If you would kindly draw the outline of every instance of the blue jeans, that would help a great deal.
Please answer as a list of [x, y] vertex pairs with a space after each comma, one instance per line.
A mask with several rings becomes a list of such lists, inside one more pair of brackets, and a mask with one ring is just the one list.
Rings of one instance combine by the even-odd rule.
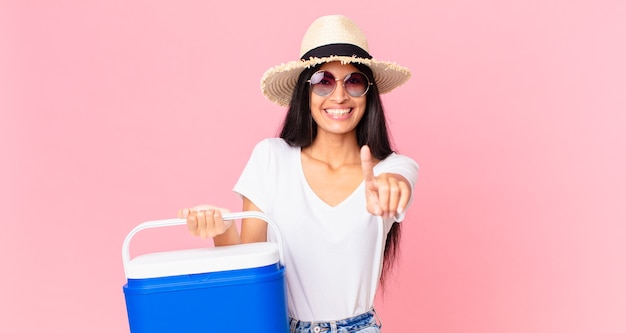
[[369, 312], [346, 319], [326, 322], [310, 322], [300, 321], [290, 317], [290, 333], [371, 333], [380, 333], [381, 324], [377, 324], [377, 316], [374, 310], [370, 310]]

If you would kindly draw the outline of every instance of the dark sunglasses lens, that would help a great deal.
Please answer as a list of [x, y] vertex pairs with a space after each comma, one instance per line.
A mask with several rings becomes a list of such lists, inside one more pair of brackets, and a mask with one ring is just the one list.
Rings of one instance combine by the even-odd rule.
[[334, 76], [330, 73], [325, 71], [318, 71], [311, 76], [310, 82], [314, 93], [320, 96], [326, 96], [330, 94], [334, 90], [336, 83]]
[[344, 84], [345, 88], [349, 95], [354, 97], [358, 97], [364, 95], [367, 91], [369, 87], [369, 80], [364, 74], [355, 72], [348, 75], [345, 79]]

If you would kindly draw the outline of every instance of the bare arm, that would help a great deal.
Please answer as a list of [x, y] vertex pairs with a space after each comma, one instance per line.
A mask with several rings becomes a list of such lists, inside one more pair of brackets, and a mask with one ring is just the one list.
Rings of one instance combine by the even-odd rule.
[[[252, 218], [242, 219], [242, 229], [240, 235], [235, 224], [230, 221], [223, 221], [222, 214], [228, 211], [218, 207], [207, 205], [201, 205], [190, 208], [186, 208], [179, 210], [178, 215], [181, 218], [186, 218], [189, 232], [194, 235], [203, 238], [213, 238], [215, 246], [222, 246], [256, 242], [265, 242], [267, 237], [267, 225], [265, 221]], [[259, 211], [261, 210], [244, 196], [243, 201], [243, 211]]]
[[[249, 218], [242, 220], [241, 240], [243, 244], [244, 243], [263, 242], [267, 241], [267, 223], [262, 220]], [[250, 200], [243, 196], [243, 211], [261, 211], [257, 206], [253, 204]]]

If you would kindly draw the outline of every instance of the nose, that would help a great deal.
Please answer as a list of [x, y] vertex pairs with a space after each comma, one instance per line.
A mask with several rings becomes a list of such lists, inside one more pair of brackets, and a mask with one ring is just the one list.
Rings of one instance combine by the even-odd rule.
[[348, 98], [348, 95], [346, 90], [344, 84], [343, 80], [339, 79], [336, 79], [336, 84], [335, 88], [330, 97], [332, 101], [337, 103], [341, 103], [345, 102]]

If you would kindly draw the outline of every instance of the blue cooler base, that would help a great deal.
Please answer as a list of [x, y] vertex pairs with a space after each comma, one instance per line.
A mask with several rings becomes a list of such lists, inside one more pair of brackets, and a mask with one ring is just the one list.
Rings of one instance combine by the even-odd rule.
[[276, 264], [262, 267], [221, 272], [141, 279], [129, 279], [123, 288], [125, 296], [130, 329], [132, 333], [178, 332], [189, 333], [201, 332], [230, 333], [248, 332], [269, 333], [285, 333], [289, 332], [287, 315], [284, 276], [284, 268]]

